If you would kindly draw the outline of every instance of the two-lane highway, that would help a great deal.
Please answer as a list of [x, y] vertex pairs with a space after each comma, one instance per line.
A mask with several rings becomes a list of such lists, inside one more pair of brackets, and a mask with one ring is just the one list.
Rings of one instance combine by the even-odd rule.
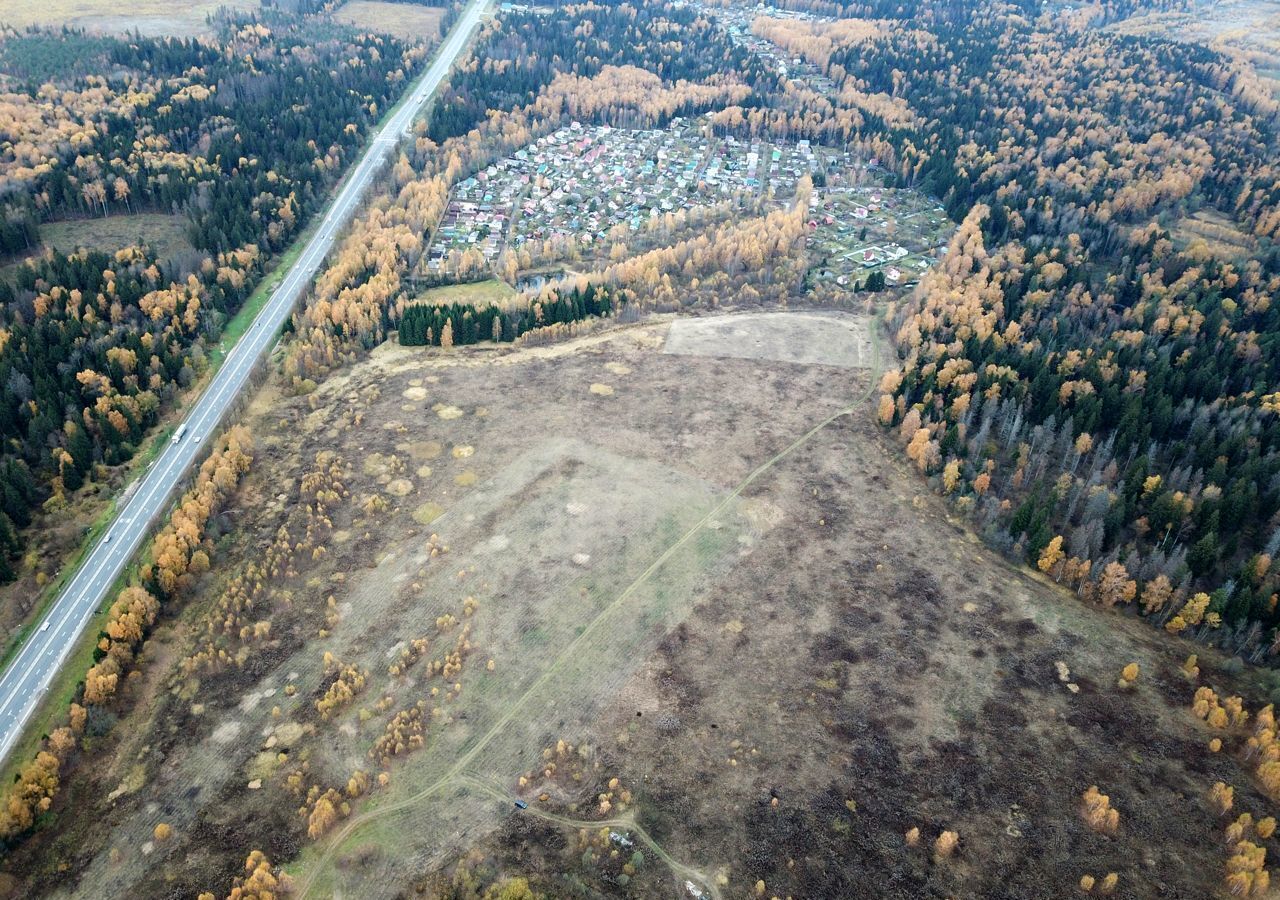
[[430, 68], [417, 80], [350, 173], [300, 256], [189, 412], [178, 438], [167, 446], [144, 475], [136, 491], [85, 560], [0, 679], [0, 761], [8, 755], [76, 641], [156, 521], [167, 509], [172, 495], [272, 344], [303, 292], [311, 282], [337, 236], [358, 208], [362, 195], [462, 53], [478, 23], [489, 0], [477, 0], [466, 9], [439, 50]]

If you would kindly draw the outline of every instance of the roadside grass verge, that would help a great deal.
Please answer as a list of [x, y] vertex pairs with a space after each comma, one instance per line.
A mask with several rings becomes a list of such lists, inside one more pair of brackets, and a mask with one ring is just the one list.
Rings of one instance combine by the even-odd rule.
[[[227, 320], [215, 345], [211, 347], [208, 354], [209, 366], [207, 376], [201, 380], [201, 391], [213, 377], [241, 337], [246, 333], [274, 292], [300, 257], [314, 235], [325, 214], [323, 210], [313, 217], [311, 222], [295, 239], [291, 245], [277, 256], [257, 286], [234, 316]], [[345, 178], [334, 190], [334, 196], [345, 182]]]
[[131, 571], [123, 573], [112, 585], [103, 604], [96, 608], [88, 626], [76, 640], [75, 648], [55, 675], [34, 714], [23, 729], [21, 736], [11, 749], [0, 770], [0, 784], [12, 784], [20, 769], [34, 758], [45, 736], [62, 723], [85, 675], [94, 662], [94, 654], [110, 603], [127, 583], [136, 566]]

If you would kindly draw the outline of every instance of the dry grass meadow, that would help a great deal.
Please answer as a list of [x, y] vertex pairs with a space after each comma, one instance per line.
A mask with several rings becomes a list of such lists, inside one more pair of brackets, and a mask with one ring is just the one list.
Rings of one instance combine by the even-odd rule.
[[0, 24], [21, 29], [31, 25], [60, 27], [64, 25], [100, 33], [131, 33], [135, 30], [144, 36], [190, 36], [209, 32], [207, 17], [221, 8], [250, 9], [258, 7], [258, 0], [135, 0], [125, 5], [107, 0], [46, 0], [42, 3], [31, 0], [0, 0]]
[[[1268, 806], [1230, 755], [1209, 752], [1207, 728], [1188, 712], [1195, 686], [1177, 668], [1192, 647], [1116, 614], [1095, 609], [1004, 564], [959, 525], [873, 424], [870, 397], [881, 360], [869, 321], [835, 313], [742, 313], [703, 318], [647, 320], [550, 347], [434, 350], [386, 345], [300, 399], [261, 389], [246, 416], [258, 455], [237, 501], [221, 518], [215, 564], [184, 611], [161, 623], [127, 692], [136, 701], [58, 798], [54, 825], [7, 857], [0, 881], [12, 897], [187, 897], [225, 889], [249, 850], [261, 849], [295, 875], [296, 897], [433, 897], [466, 853], [475, 872], [530, 876], [549, 897], [672, 898], [690, 881], [710, 897], [1073, 897], [1081, 874], [1118, 873], [1117, 897], [1210, 897], [1223, 873], [1222, 821], [1206, 799], [1215, 780], [1235, 785], [1236, 810], [1265, 815]], [[343, 485], [252, 617], [271, 621], [270, 634], [217, 674], [180, 671], [227, 581], [266, 556], [282, 524], [296, 535], [306, 517], [299, 481], [320, 466]], [[311, 840], [289, 777], [338, 790], [360, 769], [374, 781], [319, 840]], [[1121, 813], [1115, 835], [1095, 834], [1080, 817], [1081, 793], [1096, 783]], [[349, 702], [322, 716], [338, 664], [367, 674]], [[401, 712], [421, 723], [422, 746], [407, 740], [384, 760], [386, 725]], [[1234, 678], [1202, 652], [1200, 682], [1235, 690]], [[956, 853], [935, 861], [929, 847], [944, 829], [959, 833]], [[1121, 667], [1140, 664], [1136, 688], [1116, 687]], [[164, 844], [151, 837], [161, 821], [175, 832]]]
[[[33, 255], [55, 249], [67, 255], [83, 247], [111, 253], [128, 246], [144, 243], [153, 248], [162, 260], [193, 249], [186, 235], [186, 217], [154, 213], [129, 214], [48, 222], [40, 226], [41, 247], [33, 251]], [[18, 259], [0, 268], [0, 278], [11, 280], [24, 259]]]
[[187, 218], [183, 216], [151, 213], [136, 214], [60, 221], [46, 223], [40, 226], [41, 241], [45, 247], [69, 254], [83, 247], [110, 253], [128, 246], [144, 243], [154, 249], [160, 258], [166, 258], [181, 252], [193, 249], [186, 235]]
[[333, 12], [334, 19], [365, 30], [386, 33], [407, 40], [431, 41], [438, 37], [444, 12], [444, 7], [430, 7], [376, 0], [351, 0]]

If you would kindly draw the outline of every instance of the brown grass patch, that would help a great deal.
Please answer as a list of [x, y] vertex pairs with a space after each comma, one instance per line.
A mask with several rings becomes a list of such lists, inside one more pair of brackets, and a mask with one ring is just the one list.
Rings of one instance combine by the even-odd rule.
[[337, 21], [349, 24], [361, 29], [389, 34], [407, 40], [431, 41], [439, 37], [441, 21], [444, 13], [443, 7], [430, 7], [374, 0], [352, 0], [335, 11], [332, 17]]
[[27, 0], [0, 0], [0, 23], [20, 28], [31, 25], [68, 26], [101, 33], [123, 33], [137, 31], [148, 37], [173, 35], [186, 37], [210, 33], [205, 17], [222, 7], [249, 9], [259, 5], [253, 0], [136, 0], [127, 4], [127, 11], [123, 12], [121, 4], [110, 0], [49, 0], [42, 2]]

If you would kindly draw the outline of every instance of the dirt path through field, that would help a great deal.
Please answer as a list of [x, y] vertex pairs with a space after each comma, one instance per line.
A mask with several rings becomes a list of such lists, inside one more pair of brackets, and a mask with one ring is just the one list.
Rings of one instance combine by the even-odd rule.
[[[639, 825], [632, 814], [600, 820], [573, 819], [531, 806], [520, 814], [529, 815], [572, 829], [589, 828], [604, 828], [623, 829], [631, 832], [661, 861], [668, 866], [677, 880], [683, 879], [706, 890], [706, 895], [713, 900], [722, 900], [722, 896], [711, 874], [679, 862], [664, 850], [643, 827]], [[511, 802], [510, 793], [476, 776], [464, 775], [459, 780], [500, 801]]]
[[880, 375], [879, 335], [871, 328], [870, 376], [865, 392], [848, 406], [826, 417], [752, 471], [717, 504], [672, 544], [585, 627], [577, 637], [567, 645], [548, 668], [518, 697], [514, 699], [490, 729], [436, 781], [414, 794], [390, 804], [372, 809], [351, 818], [328, 842], [318, 859], [308, 865], [308, 872], [298, 880], [298, 896], [305, 899], [329, 864], [336, 850], [365, 824], [419, 804], [467, 776], [467, 768], [512, 721], [533, 697], [575, 659], [579, 649], [586, 644], [602, 623], [683, 547], [696, 537], [710, 522], [714, 521], [752, 484], [834, 422], [853, 413], [868, 402], [876, 389]]

